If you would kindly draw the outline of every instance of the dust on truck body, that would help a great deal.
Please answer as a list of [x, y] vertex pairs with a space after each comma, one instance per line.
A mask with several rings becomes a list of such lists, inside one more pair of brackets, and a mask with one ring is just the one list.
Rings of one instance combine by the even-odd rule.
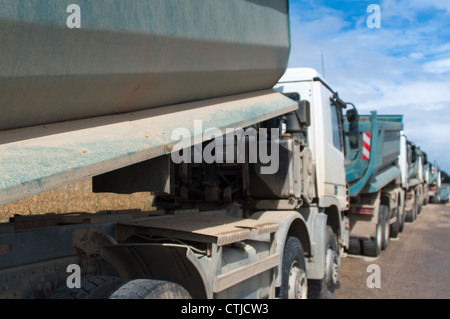
[[[404, 191], [401, 186], [400, 171], [398, 164], [398, 158], [400, 151], [400, 133], [403, 128], [402, 115], [380, 115], [373, 111], [370, 115], [359, 116], [359, 131], [362, 137], [362, 142], [357, 150], [346, 152], [346, 179], [349, 186], [349, 195], [351, 199], [350, 209], [348, 215], [350, 222], [350, 245], [349, 252], [373, 256], [378, 256], [382, 250], [387, 248], [390, 237], [397, 237], [404, 224]], [[351, 132], [352, 129], [346, 117], [345, 132]], [[353, 143], [348, 134], [345, 140], [347, 144]]]
[[[272, 89], [286, 70], [290, 50], [288, 1], [239, 0], [198, 2], [166, 0], [154, 1], [78, 1], [82, 18], [81, 29], [68, 29], [66, 24], [68, 0], [33, 1], [27, 5], [19, 1], [9, 2], [0, 9], [2, 33], [2, 67], [0, 71], [0, 106], [2, 110], [0, 141], [0, 203], [4, 204], [91, 177], [94, 191], [115, 193], [154, 192], [157, 210], [148, 212], [134, 211], [111, 211], [94, 214], [77, 213], [60, 215], [16, 216], [0, 226], [0, 298], [130, 298], [137, 289], [147, 291], [140, 297], [247, 298], [267, 298], [332, 297], [336, 283], [341, 249], [348, 242], [342, 210], [345, 205], [345, 184], [342, 171], [338, 180], [329, 181], [320, 161], [309, 146], [308, 125], [316, 131], [323, 129], [320, 111], [309, 116], [310, 108]], [[263, 174], [269, 164], [265, 158], [249, 161], [249, 149], [256, 144], [258, 149], [279, 150], [279, 155], [271, 161], [279, 164], [275, 174]], [[69, 264], [81, 267], [81, 289], [71, 289], [67, 284]], [[198, 150], [203, 148], [216, 157], [214, 162], [197, 161]], [[311, 134], [316, 148], [325, 145], [320, 140], [328, 137]], [[232, 136], [226, 135], [229, 128], [249, 134]], [[222, 142], [231, 147], [224, 152], [217, 146]], [[247, 155], [237, 160], [239, 146]], [[333, 156], [343, 161], [341, 151], [335, 150]], [[172, 160], [173, 153], [182, 157], [181, 163]]]
[[[332, 243], [332, 233], [337, 239], [337, 246], [341, 252], [349, 247], [348, 219], [344, 213], [349, 208], [349, 200], [346, 187], [344, 163], [345, 144], [343, 138], [343, 110], [348, 106], [322, 77], [317, 71], [307, 68], [289, 68], [274, 89], [300, 102], [299, 109], [293, 117], [287, 117], [285, 121], [288, 128], [285, 133], [292, 136], [301, 136], [306, 133], [309, 141], [303, 148], [303, 158], [308, 158], [304, 172], [308, 173], [303, 179], [302, 184], [306, 191], [302, 198], [307, 205], [299, 210], [308, 223], [316, 223], [315, 233], [316, 243], [325, 243], [329, 253], [334, 250], [334, 243]], [[305, 118], [310, 122], [306, 131], [301, 132], [300, 128], [292, 129], [290, 124], [296, 118]], [[329, 264], [326, 269], [334, 273], [338, 270], [328, 269]], [[326, 228], [327, 237], [322, 236]], [[327, 254], [327, 260], [334, 256]], [[340, 258], [335, 266], [339, 266]]]

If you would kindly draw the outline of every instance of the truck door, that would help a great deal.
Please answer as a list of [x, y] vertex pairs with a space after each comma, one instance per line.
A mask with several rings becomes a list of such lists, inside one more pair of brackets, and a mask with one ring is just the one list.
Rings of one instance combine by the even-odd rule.
[[[318, 190], [320, 201], [327, 201], [332, 197], [338, 200], [340, 208], [346, 206], [346, 181], [344, 161], [345, 160], [344, 151], [343, 120], [342, 113], [342, 105], [334, 102], [334, 94], [320, 82], [314, 82], [315, 91], [320, 93], [314, 95], [321, 100], [316, 106], [321, 108], [322, 117], [320, 117], [322, 124], [317, 126], [316, 137], [321, 135], [320, 142], [317, 140], [318, 155], [316, 160], [318, 181]], [[321, 206], [328, 206], [328, 203], [319, 202]]]

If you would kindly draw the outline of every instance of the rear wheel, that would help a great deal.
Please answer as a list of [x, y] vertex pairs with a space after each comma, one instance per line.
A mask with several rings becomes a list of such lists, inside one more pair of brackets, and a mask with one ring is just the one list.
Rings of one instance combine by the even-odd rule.
[[417, 218], [419, 213], [419, 205], [417, 195], [416, 193], [414, 203], [414, 207], [413, 211], [414, 211], [413, 216], [413, 220], [414, 222]]
[[417, 216], [417, 198], [416, 194], [413, 194], [414, 198], [412, 208], [411, 210], [406, 212], [406, 221], [409, 222], [413, 222], [416, 220]]
[[405, 206], [403, 201], [403, 207], [401, 215], [400, 213], [400, 218], [399, 231], [402, 232], [403, 232], [405, 223], [406, 215]]
[[361, 254], [361, 247], [360, 240], [357, 238], [350, 238], [349, 243], [349, 247], [347, 251], [349, 254], [353, 254], [357, 255]]
[[327, 225], [327, 238], [325, 250], [325, 266], [324, 275], [323, 279], [319, 280], [310, 280], [308, 283], [309, 287], [308, 292], [308, 297], [318, 299], [332, 299], [334, 295], [338, 277], [339, 261], [339, 254], [337, 242], [336, 237], [333, 232], [331, 227]]
[[380, 223], [376, 225], [376, 236], [375, 238], [367, 239], [361, 241], [362, 245], [362, 251], [364, 255], [373, 257], [377, 257], [379, 256], [381, 252], [382, 239], [383, 233], [382, 226]]
[[184, 288], [177, 284], [165, 281], [152, 280], [146, 279], [139, 279], [137, 280], [133, 280], [126, 283], [112, 293], [109, 299], [191, 299], [191, 297], [187, 291]]
[[413, 209], [411, 210], [406, 212], [406, 221], [409, 222], [413, 222], [414, 220], [414, 211]]
[[303, 249], [298, 238], [294, 237], [289, 237], [286, 241], [283, 253], [282, 266], [282, 282], [279, 294], [280, 298], [285, 299], [307, 299], [308, 285], [306, 274], [306, 267]]
[[396, 221], [392, 224], [390, 226], [390, 237], [393, 238], [398, 238], [400, 231], [400, 220], [401, 218], [399, 210], [400, 210], [398, 205], [395, 209], [395, 211]]
[[417, 204], [417, 211], [416, 215], [419, 215], [421, 213], [422, 209], [422, 194], [420, 193], [418, 197]]

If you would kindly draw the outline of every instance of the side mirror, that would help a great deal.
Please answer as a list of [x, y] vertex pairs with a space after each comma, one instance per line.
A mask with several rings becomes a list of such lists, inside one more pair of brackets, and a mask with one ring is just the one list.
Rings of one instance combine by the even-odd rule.
[[350, 148], [352, 151], [356, 151], [360, 149], [360, 142], [359, 121], [359, 115], [356, 109], [354, 108], [350, 109], [346, 112], [346, 116], [349, 124], [349, 129], [348, 133], [349, 143]]

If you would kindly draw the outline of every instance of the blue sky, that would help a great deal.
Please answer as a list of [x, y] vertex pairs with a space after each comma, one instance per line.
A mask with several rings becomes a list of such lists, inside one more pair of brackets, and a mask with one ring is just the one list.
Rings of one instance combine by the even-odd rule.
[[[372, 110], [377, 110], [381, 114], [404, 114], [405, 134], [426, 152], [430, 161], [437, 161], [442, 170], [450, 174], [450, 153], [448, 149], [450, 142], [450, 0], [408, 0], [360, 1], [342, 0], [338, 1], [322, 0], [290, 0], [292, 50], [289, 67], [312, 67], [322, 73], [331, 86], [339, 92], [341, 98], [354, 103], [361, 114], [367, 114]], [[378, 4], [381, 10], [381, 29], [370, 29], [367, 25], [367, 18], [371, 15], [367, 11], [369, 4]], [[324, 71], [322, 67], [321, 51], [324, 57]]]

